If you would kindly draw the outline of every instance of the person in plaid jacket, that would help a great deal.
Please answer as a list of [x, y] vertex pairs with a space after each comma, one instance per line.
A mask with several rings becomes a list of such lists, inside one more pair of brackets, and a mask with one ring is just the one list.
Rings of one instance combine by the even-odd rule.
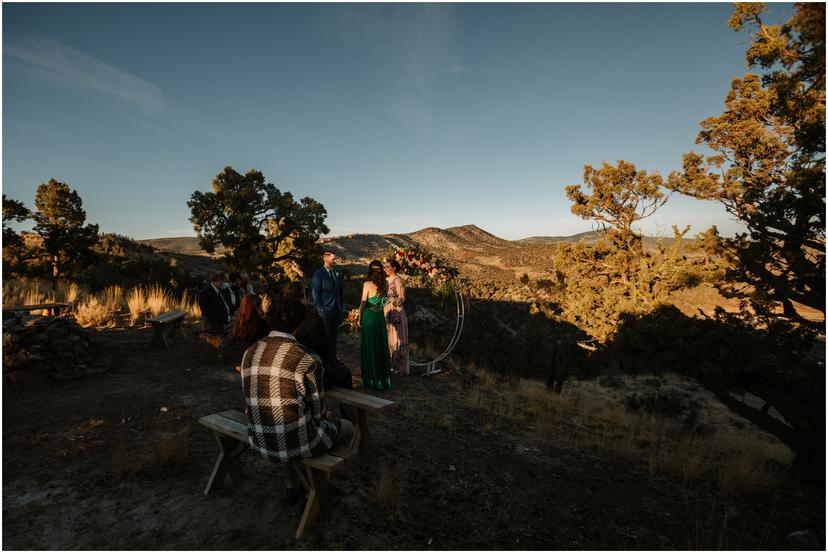
[[241, 365], [242, 385], [249, 420], [248, 437], [251, 448], [272, 461], [282, 463], [294, 458], [312, 457], [325, 452], [337, 443], [344, 442], [354, 433], [351, 421], [330, 416], [326, 407], [323, 388], [323, 364], [312, 351], [298, 343], [292, 334], [303, 320], [305, 308], [289, 287], [285, 287], [283, 297], [271, 305], [267, 318], [272, 330], [268, 336], [252, 345], [245, 351]]

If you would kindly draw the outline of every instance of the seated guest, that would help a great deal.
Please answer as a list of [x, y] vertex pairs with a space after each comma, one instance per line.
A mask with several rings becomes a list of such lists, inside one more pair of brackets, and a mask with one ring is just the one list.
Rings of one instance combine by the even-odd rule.
[[[327, 451], [336, 444], [348, 440], [353, 433], [353, 426], [350, 421], [332, 417], [328, 412], [321, 383], [323, 369], [318, 357], [299, 344], [291, 333], [297, 328], [303, 319], [305, 310], [299, 299], [284, 293], [266, 314], [272, 330], [268, 336], [249, 347], [244, 354], [241, 365], [242, 387], [249, 419], [248, 438], [251, 448], [266, 458], [278, 463], [284, 463], [292, 459], [312, 457]], [[295, 472], [288, 467], [288, 497], [293, 497], [298, 486]]]
[[248, 294], [243, 299], [237, 315], [235, 319], [233, 329], [231, 333], [245, 349], [257, 341], [267, 336], [270, 332], [270, 328], [263, 315], [261, 298], [254, 294]]
[[298, 282], [290, 285], [293, 289], [293, 293], [302, 299], [302, 303], [306, 306], [305, 316], [295, 335], [298, 342], [314, 351], [321, 358], [324, 368], [323, 386], [326, 391], [334, 386], [352, 389], [351, 370], [336, 358], [331, 348], [324, 322], [322, 318], [314, 307], [308, 303], [304, 287]]
[[202, 325], [205, 332], [213, 334], [223, 334], [226, 326], [230, 320], [230, 311], [227, 305], [221, 290], [225, 281], [225, 277], [224, 273], [216, 273], [211, 280], [199, 293], [198, 299], [202, 315]]

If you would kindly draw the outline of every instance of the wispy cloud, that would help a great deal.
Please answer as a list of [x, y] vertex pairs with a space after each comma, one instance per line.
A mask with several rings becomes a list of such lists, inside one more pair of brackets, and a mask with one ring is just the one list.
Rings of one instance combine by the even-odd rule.
[[464, 72], [465, 68], [460, 58], [452, 53], [455, 33], [454, 7], [442, 4], [397, 5], [390, 8], [376, 4], [366, 5], [332, 7], [324, 12], [323, 31], [350, 47], [367, 47], [376, 59], [386, 81], [393, 83], [387, 109], [402, 125], [412, 130], [420, 143], [431, 137], [433, 123], [432, 108], [438, 94], [441, 79]]
[[146, 113], [152, 114], [166, 111], [168, 104], [163, 92], [154, 84], [80, 51], [50, 39], [31, 36], [14, 43], [4, 45], [4, 54], [20, 62], [24, 71], [63, 86], [85, 91], [92, 91], [116, 98]]

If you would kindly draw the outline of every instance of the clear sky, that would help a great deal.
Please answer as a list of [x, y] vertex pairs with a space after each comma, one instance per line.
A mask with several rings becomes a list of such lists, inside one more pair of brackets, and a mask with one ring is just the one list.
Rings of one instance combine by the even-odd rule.
[[[692, 149], [702, 119], [720, 113], [731, 79], [748, 71], [744, 57], [749, 38], [726, 27], [732, 4], [22, 4], [3, 3], [3, 192], [32, 206], [36, 185], [55, 177], [79, 191], [90, 220], [103, 230], [141, 238], [193, 235], [186, 202], [194, 190], [209, 190], [212, 177], [228, 164], [240, 171], [259, 168], [269, 180], [298, 197], [311, 196], [326, 205], [331, 234], [407, 232], [430, 226], [476, 225], [505, 238], [569, 234], [590, 229], [590, 223], [571, 215], [563, 187], [581, 182], [584, 165], [624, 159], [664, 174], [680, 166], [682, 153]], [[674, 196], [662, 210], [641, 226], [647, 234], [670, 235], [671, 224], [693, 224], [692, 234], [715, 224], [727, 234], [740, 229], [717, 205]], [[774, 4], [768, 22], [780, 22], [791, 6]]]

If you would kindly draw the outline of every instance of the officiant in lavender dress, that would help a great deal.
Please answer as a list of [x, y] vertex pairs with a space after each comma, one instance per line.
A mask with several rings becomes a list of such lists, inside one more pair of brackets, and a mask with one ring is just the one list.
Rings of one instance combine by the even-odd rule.
[[387, 276], [388, 288], [388, 300], [384, 307], [387, 329], [389, 349], [391, 357], [392, 373], [401, 376], [407, 376], [409, 372], [408, 330], [406, 314], [403, 306], [405, 299], [405, 288], [399, 275], [397, 274], [402, 266], [394, 259], [384, 262], [384, 270]]

